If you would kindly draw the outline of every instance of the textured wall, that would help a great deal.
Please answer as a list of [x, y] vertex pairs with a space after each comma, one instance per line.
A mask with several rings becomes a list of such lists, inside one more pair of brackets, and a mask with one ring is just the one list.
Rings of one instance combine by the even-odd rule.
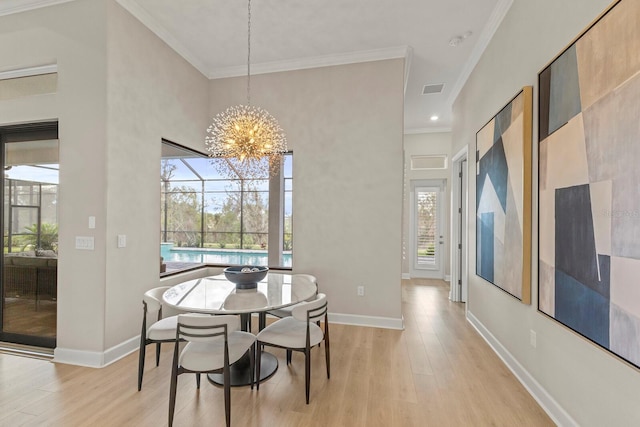
[[[252, 102], [266, 109], [277, 118], [287, 135], [289, 147], [294, 152], [294, 271], [313, 273], [317, 276], [322, 291], [328, 294], [332, 313], [400, 319], [401, 236], [402, 210], [403, 60], [389, 60], [341, 66], [252, 76]], [[212, 80], [210, 111], [213, 116], [230, 105], [243, 102], [246, 92], [245, 78]], [[355, 296], [358, 284], [366, 287], [364, 298]]]
[[[530, 375], [529, 384], [541, 391], [539, 395], [550, 407], [556, 403], [555, 414], [566, 422], [574, 421], [583, 426], [620, 425], [640, 425], [640, 412], [635, 401], [640, 392], [640, 372], [629, 365], [537, 311], [538, 256], [537, 239], [538, 227], [537, 220], [537, 74], [568, 45], [610, 4], [609, 0], [585, 1], [575, 0], [560, 2], [552, 0], [529, 1], [515, 0], [511, 8], [454, 104], [455, 123], [453, 127], [454, 153], [467, 144], [474, 152], [476, 132], [512, 97], [525, 85], [534, 85], [534, 130], [533, 134], [534, 156], [533, 197], [532, 306], [524, 305], [475, 275], [475, 212], [469, 212], [469, 314], [480, 322], [492, 339], [514, 358], [514, 366]], [[470, 206], [475, 206], [475, 173], [469, 173]], [[530, 346], [530, 330], [537, 333], [537, 347]], [[572, 169], [562, 168], [563, 172], [570, 173]], [[541, 269], [540, 276], [550, 273]]]

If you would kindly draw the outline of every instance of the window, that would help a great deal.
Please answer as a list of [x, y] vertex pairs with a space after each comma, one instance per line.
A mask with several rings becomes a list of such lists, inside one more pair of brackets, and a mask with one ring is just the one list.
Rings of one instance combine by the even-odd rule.
[[291, 154], [284, 157], [283, 169], [284, 189], [284, 211], [283, 216], [284, 220], [283, 235], [283, 243], [284, 251], [292, 252], [293, 244], [293, 222], [292, 218], [293, 206], [293, 183], [292, 168], [293, 170], [292, 159], [293, 161]]
[[[258, 179], [241, 177], [231, 178], [219, 175], [213, 162], [225, 160], [209, 158], [203, 154], [190, 150], [167, 141], [163, 141], [161, 167], [161, 252], [168, 270], [179, 267], [174, 263], [203, 263], [227, 265], [269, 265], [269, 258], [280, 260], [273, 267], [291, 267], [292, 231], [292, 153], [285, 154], [279, 174], [268, 179]], [[271, 187], [280, 189], [280, 198], [284, 198], [284, 203], [270, 203], [274, 195], [269, 193], [272, 179], [285, 184]], [[274, 215], [282, 220], [273, 222], [283, 224], [280, 230], [269, 230], [269, 218]], [[281, 237], [281, 243], [270, 248], [269, 239], [270, 231]]]

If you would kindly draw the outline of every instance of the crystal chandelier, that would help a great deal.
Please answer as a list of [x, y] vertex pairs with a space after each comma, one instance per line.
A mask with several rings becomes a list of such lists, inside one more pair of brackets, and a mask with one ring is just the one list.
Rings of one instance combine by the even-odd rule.
[[239, 105], [230, 107], [225, 111], [215, 116], [212, 123], [207, 129], [207, 135], [205, 141], [209, 156], [221, 160], [214, 162], [219, 173], [230, 178], [265, 178], [278, 172], [282, 156], [287, 150], [286, 138], [282, 129], [275, 118], [265, 110], [251, 105], [250, 86], [251, 79], [250, 66], [251, 42], [251, 0], [248, 0], [248, 44], [247, 67], [247, 105]]

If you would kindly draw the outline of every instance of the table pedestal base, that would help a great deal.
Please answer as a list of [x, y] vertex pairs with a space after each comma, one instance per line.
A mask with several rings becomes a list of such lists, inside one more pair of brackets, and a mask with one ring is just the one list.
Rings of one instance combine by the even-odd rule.
[[[232, 365], [230, 367], [230, 385], [233, 387], [250, 385], [251, 381], [251, 374], [249, 357], [245, 356]], [[261, 366], [261, 375], [260, 382], [261, 382], [271, 377], [276, 371], [278, 367], [278, 361], [276, 356], [270, 353], [263, 351], [262, 353]], [[217, 385], [223, 385], [223, 373], [218, 374], [208, 374], [209, 381]]]

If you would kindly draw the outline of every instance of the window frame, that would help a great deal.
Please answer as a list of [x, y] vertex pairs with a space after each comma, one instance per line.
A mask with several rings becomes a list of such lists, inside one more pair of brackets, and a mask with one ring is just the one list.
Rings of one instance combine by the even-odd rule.
[[[274, 222], [270, 218], [275, 215], [279, 224], [284, 224], [285, 209], [284, 204], [285, 193], [292, 193], [293, 171], [291, 150], [285, 154], [282, 167], [276, 175], [267, 179], [233, 179], [221, 177], [212, 177], [196, 166], [188, 163], [186, 156], [181, 159], [186, 168], [180, 172], [186, 175], [190, 173], [192, 178], [182, 177], [174, 179], [165, 179], [162, 175], [167, 173], [163, 161], [173, 159], [180, 159], [179, 152], [195, 158], [210, 159], [206, 154], [162, 138], [161, 171], [161, 202], [160, 211], [161, 219], [160, 235], [161, 243], [174, 240], [176, 233], [191, 233], [191, 239], [184, 248], [207, 249], [205, 245], [214, 243], [209, 241], [211, 236], [226, 232], [229, 236], [240, 235], [237, 251], [247, 251], [248, 241], [261, 242], [254, 245], [250, 250], [266, 250], [269, 268], [290, 269], [293, 265], [286, 265], [281, 254], [285, 252], [292, 255], [292, 244], [287, 245], [290, 249], [283, 251], [286, 236], [284, 226], [280, 225], [275, 231], [278, 237], [275, 245], [271, 235]], [[239, 230], [212, 230], [207, 227], [207, 221], [213, 213], [207, 205], [217, 195], [227, 195], [231, 192], [236, 194], [239, 206]], [[197, 212], [196, 229], [179, 231], [171, 228], [170, 217], [170, 196], [172, 194], [191, 194]], [[266, 206], [266, 218], [262, 219], [262, 226], [249, 230], [246, 222], [248, 213], [244, 203], [247, 196], [258, 197]], [[194, 191], [173, 191], [171, 183], [188, 183]], [[290, 168], [285, 179], [284, 164], [286, 160]], [[293, 206], [290, 207], [289, 220], [292, 224]], [[273, 188], [277, 188], [280, 194], [274, 199]], [[289, 238], [292, 242], [293, 234], [292, 225], [290, 227]], [[285, 190], [284, 180], [288, 182], [289, 190]], [[256, 235], [261, 236], [256, 240], [252, 240]], [[274, 180], [280, 184], [274, 187]], [[165, 154], [170, 151], [174, 156]], [[265, 227], [267, 231], [259, 231]], [[199, 181], [200, 185], [194, 185]], [[254, 247], [259, 245], [260, 249]]]

